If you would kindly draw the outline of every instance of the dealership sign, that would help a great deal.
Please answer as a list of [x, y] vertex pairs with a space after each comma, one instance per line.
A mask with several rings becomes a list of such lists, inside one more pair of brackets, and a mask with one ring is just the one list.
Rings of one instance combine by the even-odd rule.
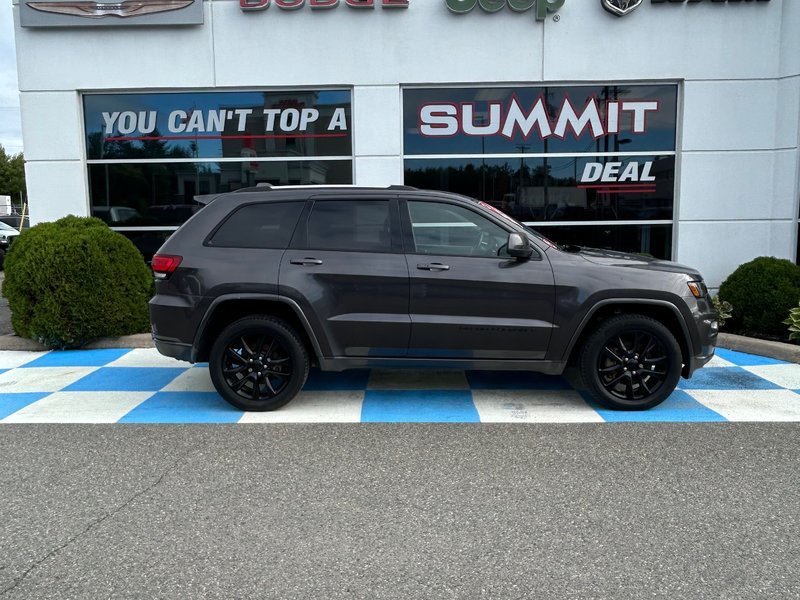
[[346, 89], [317, 90], [111, 94], [86, 94], [83, 99], [88, 159], [133, 157], [140, 158], [227, 158], [247, 156], [348, 156], [352, 154], [351, 91]]
[[[274, 4], [278, 8], [286, 10], [295, 10], [303, 8], [307, 6], [313, 10], [337, 8], [340, 4], [340, 0], [239, 0], [240, 8], [244, 11], [250, 11], [265, 10]], [[343, 4], [352, 8], [363, 9], [372, 9], [379, 6], [386, 9], [401, 8], [408, 8], [410, 0], [341, 0]]]
[[70, 27], [135, 25], [142, 26], [165, 25], [194, 25], [203, 23], [203, 0], [124, 0], [120, 2], [108, 2], [89, 0], [53, 0], [51, 1], [32, 1], [20, 3], [20, 23], [22, 27]]
[[565, 0], [445, 0], [447, 8], [454, 13], [459, 14], [464, 14], [472, 10], [478, 6], [485, 11], [492, 13], [500, 11], [506, 6], [516, 12], [525, 12], [535, 7], [535, 11], [536, 19], [540, 21], [544, 20], [549, 12], [557, 12], [564, 4]]
[[[640, 6], [644, 0], [600, 0], [603, 8], [612, 14], [619, 17], [626, 16]], [[651, 0], [651, 4], [697, 4], [705, 0]], [[718, 4], [738, 4], [742, 2], [750, 3], [755, 2], [768, 2], [771, 0], [710, 0]]]
[[523, 106], [515, 96], [508, 103], [488, 102], [484, 114], [477, 116], [474, 104], [439, 103], [422, 105], [419, 110], [419, 133], [424, 137], [447, 137], [459, 134], [474, 136], [488, 136], [501, 135], [512, 140], [517, 133], [527, 140], [535, 131], [542, 140], [551, 137], [564, 139], [568, 133], [577, 138], [587, 135], [594, 140], [608, 135], [620, 133], [623, 119], [630, 119], [630, 134], [646, 134], [648, 114], [658, 110], [660, 104], [656, 101], [640, 101], [636, 100], [608, 101], [602, 110], [597, 98], [588, 101], [584, 107], [576, 108], [568, 96], [564, 98], [559, 107], [548, 109], [544, 97], [540, 96], [531, 106]]
[[[237, 108], [235, 109], [193, 110], [189, 111], [181, 109], [169, 111], [165, 117], [166, 129], [170, 134], [222, 134], [227, 131], [232, 134], [246, 133], [248, 123], [256, 111], [252, 108]], [[107, 140], [115, 141], [126, 140], [168, 139], [164, 135], [152, 136], [161, 118], [157, 110], [143, 111], [124, 110], [126, 111], [102, 111], [101, 116], [103, 123], [103, 132]], [[320, 120], [320, 111], [315, 108], [289, 108], [264, 108], [260, 117], [263, 123], [263, 134], [292, 134], [305, 135], [309, 131], [309, 127]], [[345, 108], [336, 108], [323, 125], [327, 132], [346, 132], [348, 127]]]

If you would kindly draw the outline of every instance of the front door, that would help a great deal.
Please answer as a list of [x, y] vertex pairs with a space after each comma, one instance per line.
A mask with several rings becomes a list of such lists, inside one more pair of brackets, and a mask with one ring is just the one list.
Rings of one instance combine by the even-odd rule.
[[410, 311], [412, 325], [409, 356], [474, 359], [543, 359], [546, 353], [551, 333], [554, 310], [554, 278], [550, 264], [544, 253], [535, 251], [531, 260], [518, 260], [507, 255], [504, 250], [509, 231], [497, 221], [488, 218], [479, 212], [455, 203], [420, 199], [401, 203], [401, 213], [403, 217], [407, 261], [411, 284]]

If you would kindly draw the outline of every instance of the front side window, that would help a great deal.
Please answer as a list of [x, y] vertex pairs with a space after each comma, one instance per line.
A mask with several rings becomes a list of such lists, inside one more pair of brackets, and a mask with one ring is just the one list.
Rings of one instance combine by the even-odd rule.
[[409, 201], [408, 206], [415, 253], [420, 254], [463, 256], [494, 257], [503, 255], [508, 234], [503, 228], [474, 212], [457, 205], [433, 202]]
[[336, 200], [316, 201], [308, 218], [307, 231], [307, 249], [369, 252], [392, 252], [389, 201], [369, 200], [362, 201]]

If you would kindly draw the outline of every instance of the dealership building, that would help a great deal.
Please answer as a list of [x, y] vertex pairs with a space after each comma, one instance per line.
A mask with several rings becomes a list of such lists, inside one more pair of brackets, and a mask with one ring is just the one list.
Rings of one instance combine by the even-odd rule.
[[28, 191], [32, 223], [50, 221], [69, 214], [98, 216], [132, 239], [146, 256], [198, 208], [193, 197], [262, 184], [407, 185], [460, 192], [501, 208], [555, 241], [644, 253], [696, 266], [714, 288], [738, 265], [760, 255], [797, 259], [800, 207], [800, 2], [793, 0], [130, 0], [111, 2], [13, 0]]

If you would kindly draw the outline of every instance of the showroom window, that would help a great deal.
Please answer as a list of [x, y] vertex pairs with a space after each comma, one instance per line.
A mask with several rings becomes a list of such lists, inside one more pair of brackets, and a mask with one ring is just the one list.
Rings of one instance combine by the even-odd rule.
[[671, 258], [675, 189], [677, 86], [672, 84], [648, 85], [619, 85], [528, 87], [406, 88], [403, 93], [404, 153], [405, 184], [421, 188], [447, 190], [480, 199], [512, 215], [557, 242], [643, 253], [662, 258]]
[[353, 182], [353, 155], [350, 90], [334, 89], [329, 90], [110, 94], [86, 94], [83, 98], [91, 213], [132, 239], [148, 260], [170, 233], [203, 207], [194, 196], [227, 192], [264, 183], [279, 185], [322, 184], [349, 184]]

